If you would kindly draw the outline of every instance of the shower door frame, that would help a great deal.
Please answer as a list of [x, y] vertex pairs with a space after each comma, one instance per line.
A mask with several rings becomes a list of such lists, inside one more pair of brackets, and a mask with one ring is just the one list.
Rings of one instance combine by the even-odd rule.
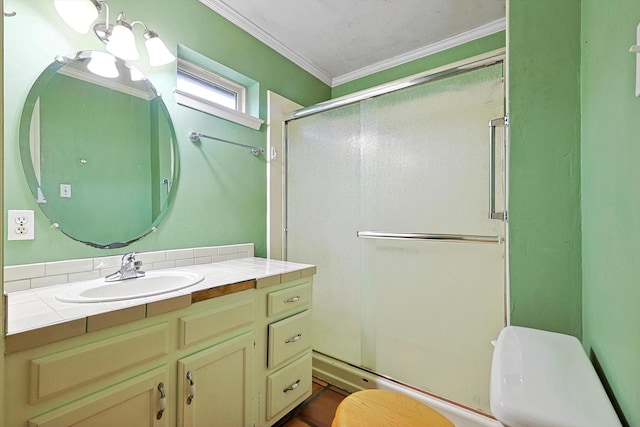
[[[282, 218], [282, 244], [281, 253], [284, 260], [288, 260], [287, 245], [287, 211], [288, 207], [287, 192], [287, 174], [289, 166], [287, 160], [287, 124], [293, 120], [356, 103], [368, 99], [418, 85], [455, 76], [468, 71], [499, 63], [503, 63], [504, 99], [504, 116], [496, 119], [504, 119], [504, 170], [504, 202], [505, 214], [503, 219], [504, 227], [504, 241], [499, 242], [504, 245], [504, 282], [503, 301], [504, 325], [510, 325], [509, 272], [509, 230], [508, 221], [509, 193], [509, 146], [507, 88], [507, 68], [505, 64], [506, 52], [505, 48], [493, 51], [430, 70], [392, 82], [302, 109], [283, 115], [284, 119], [280, 122], [272, 121], [270, 126], [278, 126], [284, 130], [281, 143], [280, 160], [282, 164], [281, 184]], [[497, 120], [492, 120], [489, 124], [490, 135], [497, 130], [491, 126]], [[368, 371], [361, 366], [351, 366], [357, 370]], [[374, 372], [370, 373], [383, 377], [384, 375]]]
[[[394, 81], [350, 94], [291, 112], [276, 111], [269, 125], [275, 129], [283, 129], [280, 153], [282, 167], [280, 176], [268, 176], [273, 182], [281, 181], [281, 193], [274, 198], [281, 198], [281, 219], [283, 225], [282, 232], [282, 245], [280, 252], [283, 260], [288, 260], [287, 245], [287, 211], [288, 207], [287, 180], [288, 161], [287, 156], [287, 122], [297, 119], [352, 104], [368, 99], [411, 87], [457, 75], [461, 73], [501, 62], [506, 65], [506, 48], [500, 48], [456, 62], [432, 69]], [[504, 268], [504, 325], [510, 325], [509, 238], [509, 222], [508, 218], [509, 204], [509, 141], [508, 110], [508, 67], [504, 66], [503, 70], [505, 93], [504, 155], [505, 159], [504, 169], [505, 185], [504, 192], [505, 214], [504, 223], [505, 227], [504, 232], [505, 257]], [[272, 247], [271, 242], [267, 242], [267, 246]], [[275, 146], [271, 140], [269, 146]], [[268, 223], [267, 228], [273, 225]], [[268, 196], [269, 200], [274, 196]]]

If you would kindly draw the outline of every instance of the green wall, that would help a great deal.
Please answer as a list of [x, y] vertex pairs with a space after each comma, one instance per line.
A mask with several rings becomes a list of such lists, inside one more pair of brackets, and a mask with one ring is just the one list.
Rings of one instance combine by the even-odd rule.
[[640, 20], [640, 3], [636, 0], [582, 0], [582, 190], [583, 306], [584, 346], [599, 363], [630, 426], [640, 426], [640, 239], [640, 98], [635, 97], [636, 55], [629, 53], [629, 46], [636, 44], [636, 28]]
[[[23, 105], [31, 85], [56, 56], [82, 50], [104, 50], [104, 46], [93, 34], [81, 35], [70, 29], [57, 14], [51, 0], [5, 0], [5, 10], [15, 11], [17, 16], [4, 19], [4, 138], [4, 209], [33, 209], [36, 213], [36, 238], [32, 241], [8, 241], [4, 235], [5, 265], [119, 254], [126, 250], [147, 251], [188, 247], [255, 242], [257, 255], [266, 256], [266, 164], [264, 156], [256, 158], [239, 148], [206, 140], [199, 144], [192, 144], [187, 136], [190, 131], [197, 131], [227, 139], [262, 147], [266, 145], [266, 125], [256, 131], [176, 104], [173, 94], [175, 83], [175, 63], [151, 69], [148, 64], [140, 25], [134, 27], [141, 59], [132, 63], [146, 74], [161, 93], [173, 120], [179, 146], [181, 170], [174, 203], [157, 231], [124, 250], [99, 250], [73, 241], [54, 230], [31, 196], [21, 167], [18, 145], [19, 120]], [[266, 92], [271, 90], [303, 105], [310, 105], [330, 98], [330, 88], [314, 77], [209, 9], [197, 0], [109, 0], [112, 23], [119, 11], [124, 10], [129, 21], [140, 20], [157, 32], [175, 54], [177, 44], [182, 44], [259, 82], [259, 117], [266, 120], [267, 111]], [[123, 187], [121, 197], [114, 204], [127, 203], [127, 191]], [[117, 166], [117, 158], [104, 158], [104, 162]]]
[[510, 140], [509, 272], [512, 324], [582, 336], [580, 173], [580, 0], [510, 0], [508, 8], [507, 40], [508, 54], [508, 105]]

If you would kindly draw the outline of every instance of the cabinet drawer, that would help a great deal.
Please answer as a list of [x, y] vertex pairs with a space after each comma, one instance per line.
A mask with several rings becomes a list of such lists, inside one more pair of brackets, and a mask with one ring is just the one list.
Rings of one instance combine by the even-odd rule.
[[311, 394], [312, 372], [312, 365], [311, 354], [307, 353], [302, 357], [284, 368], [272, 374], [267, 377], [267, 420], [271, 419], [275, 416], [299, 402]]
[[311, 347], [311, 310], [305, 311], [272, 324], [268, 328], [269, 335], [268, 356], [267, 365], [270, 369]]
[[31, 370], [31, 404], [63, 392], [73, 390], [96, 381], [111, 374], [118, 373], [150, 360], [164, 356], [169, 353], [169, 331], [167, 322], [158, 325], [78, 347], [47, 356], [31, 360], [30, 364]]
[[250, 299], [201, 313], [180, 318], [180, 348], [184, 348], [190, 345], [207, 339], [211, 339], [223, 335], [236, 329], [247, 328], [253, 323], [254, 315], [254, 300]]
[[310, 280], [304, 283], [267, 294], [267, 316], [271, 317], [310, 304], [312, 292]]

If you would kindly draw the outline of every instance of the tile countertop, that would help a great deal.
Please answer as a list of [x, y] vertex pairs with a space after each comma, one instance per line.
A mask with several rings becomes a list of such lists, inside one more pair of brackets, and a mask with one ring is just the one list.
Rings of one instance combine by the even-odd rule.
[[[180, 299], [186, 303], [175, 308], [191, 305], [191, 297], [194, 293], [222, 287], [222, 286], [255, 280], [257, 289], [263, 287], [315, 274], [315, 266], [311, 265], [268, 259], [251, 257], [208, 264], [193, 265], [168, 270], [185, 270], [204, 275], [204, 280], [190, 287], [176, 291], [148, 297], [101, 303], [67, 303], [56, 300], [55, 295], [77, 284], [72, 283], [7, 293], [7, 337], [59, 324], [85, 319], [97, 318], [106, 313], [137, 307], [144, 309], [145, 306], [164, 301]], [[237, 290], [248, 289], [245, 287]]]

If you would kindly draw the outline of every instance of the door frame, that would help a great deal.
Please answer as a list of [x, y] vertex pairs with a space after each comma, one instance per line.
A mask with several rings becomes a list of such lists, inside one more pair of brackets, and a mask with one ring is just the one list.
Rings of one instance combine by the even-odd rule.
[[286, 220], [286, 170], [285, 166], [286, 146], [285, 120], [295, 111], [304, 107], [272, 91], [267, 91], [268, 108], [267, 125], [267, 215], [266, 222], [267, 258], [283, 260], [286, 258], [285, 248], [286, 242], [286, 232], [285, 228]]

